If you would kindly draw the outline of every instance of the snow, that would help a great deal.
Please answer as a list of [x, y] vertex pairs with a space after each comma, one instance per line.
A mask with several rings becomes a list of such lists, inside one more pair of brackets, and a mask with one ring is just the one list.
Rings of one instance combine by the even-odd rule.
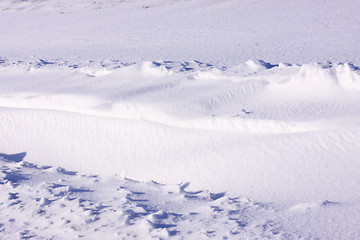
[[359, 30], [360, 21], [358, 15], [360, 4], [358, 0], [337, 1], [333, 0], [321, 1], [304, 0], [300, 1], [258, 0], [254, 1], [242, 0], [164, 0], [88, 1], [82, 0], [72, 1], [46, 0], [38, 1], [2, 0], [0, 7], [0, 22], [4, 23], [1, 29], [0, 42], [0, 55], [16, 59], [33, 56], [39, 58], [54, 59], [61, 58], [65, 59], [80, 58], [84, 61], [98, 58], [117, 59], [126, 62], [135, 62], [163, 60], [189, 61], [194, 59], [215, 64], [237, 64], [252, 59], [262, 59], [274, 63], [283, 62], [295, 64], [327, 61], [360, 63]]
[[360, 235], [358, 220], [360, 216], [360, 161], [360, 69], [358, 1], [291, 1], [284, 3], [277, 0], [240, 1], [190, 0], [82, 1], [35, 0], [31, 1], [3, 0], [0, 4], [0, 22], [5, 23], [0, 30], [0, 211], [0, 237], [12, 239], [99, 239], [274, 239], [357, 239]]
[[[1, 236], [13, 239], [61, 239], [65, 238], [78, 239], [96, 239], [100, 238], [109, 239], [151, 239], [155, 238], [190, 239], [228, 238], [265, 239], [303, 239], [316, 238], [319, 230], [305, 223], [318, 221], [315, 225], [319, 227], [319, 219], [323, 228], [322, 237], [341, 239], [356, 238], [358, 232], [342, 230], [358, 229], [358, 204], [351, 203], [324, 201], [304, 203], [298, 204], [290, 208], [278, 209], [272, 204], [265, 204], [252, 201], [247, 198], [232, 198], [224, 193], [213, 193], [206, 191], [187, 191], [188, 184], [174, 185], [164, 185], [154, 182], [138, 182], [117, 176], [103, 177], [92, 175], [82, 175], [56, 167], [34, 165], [22, 160], [22, 154], [15, 156], [9, 155], [5, 156], [12, 159], [0, 158], [1, 166], [1, 201], [0, 210], [2, 214], [2, 219], [0, 224]], [[350, 221], [343, 223], [340, 218], [330, 219], [330, 223], [337, 225], [338, 229], [330, 229], [328, 215], [333, 216], [339, 212]], [[301, 229], [302, 225], [306, 226], [305, 230]]]

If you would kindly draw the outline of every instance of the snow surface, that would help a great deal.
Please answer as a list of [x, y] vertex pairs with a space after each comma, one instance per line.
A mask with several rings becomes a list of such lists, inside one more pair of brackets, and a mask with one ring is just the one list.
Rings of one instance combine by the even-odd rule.
[[[200, 191], [195, 192], [187, 191], [187, 184], [177, 185], [162, 185], [154, 182], [142, 183], [114, 176], [105, 178], [81, 175], [59, 168], [40, 166], [23, 161], [17, 162], [1, 158], [1, 202], [0, 209], [4, 222], [0, 223], [1, 236], [13, 239], [100, 239], [134, 239], [167, 238], [182, 239], [185, 235], [187, 239], [230, 238], [240, 236], [244, 238], [268, 238], [274, 237], [298, 239], [304, 238], [299, 233], [286, 230], [285, 226], [275, 220], [278, 214], [276, 210], [269, 204], [264, 204], [253, 202], [246, 198], [230, 198], [224, 193], [212, 193]], [[323, 202], [311, 204], [311, 211], [316, 212], [323, 208], [327, 209], [338, 208], [339, 203]], [[305, 210], [308, 206], [297, 206], [283, 212], [293, 217]]]
[[237, 1], [193, 0], [109, 1], [5, 0], [0, 3], [0, 48], [0, 237], [11, 239], [149, 239], [360, 239], [360, 177], [360, 59], [359, 2], [354, 0], [342, 1], [281, 1], [277, 0]]
[[111, 59], [119, 59], [126, 62], [137, 62], [159, 60], [189, 61], [195, 59], [205, 62], [233, 65], [252, 59], [262, 59], [275, 63], [281, 62], [300, 63], [329, 61], [336, 62], [351, 62], [360, 66], [360, 20], [358, 16], [360, 11], [360, 2], [356, 0], [303, 0], [299, 1], [261, 0], [100, 0], [93, 1], [81, 0], [64, 1], [56, 0], [1, 0], [0, 5], [0, 20], [2, 24], [0, 32], [0, 54], [16, 60], [32, 56], [39, 58], [52, 59], [61, 58], [65, 59], [80, 58], [84, 60], [104, 58]]
[[[194, 61], [186, 63], [166, 62], [146, 62], [139, 64], [126, 64], [115, 61], [109, 61], [80, 65], [64, 61], [52, 62], [38, 60], [26, 63], [20, 61], [12, 62], [4, 59], [2, 63], [0, 100], [1, 126], [0, 142], [4, 153], [28, 152], [26, 160], [44, 165], [60, 166], [86, 174], [95, 174], [112, 179], [113, 175], [145, 182], [154, 181], [172, 186], [179, 184], [179, 189], [186, 183], [192, 183], [187, 188], [191, 193], [206, 188], [209, 193], [226, 193], [226, 199], [242, 196], [259, 201], [266, 207], [270, 201], [273, 212], [268, 217], [254, 210], [251, 214], [265, 222], [250, 225], [240, 222], [236, 231], [233, 224], [217, 226], [218, 230], [208, 230], [212, 224], [202, 222], [213, 215], [198, 215], [196, 227], [200, 228], [204, 237], [264, 238], [269, 235], [286, 239], [311, 236], [346, 238], [359, 234], [352, 222], [341, 219], [331, 219], [332, 223], [347, 231], [326, 227], [328, 211], [322, 210], [329, 202], [330, 212], [342, 212], [346, 217], [358, 218], [359, 181], [360, 129], [359, 120], [360, 76], [357, 67], [347, 64], [271, 65], [262, 61], [250, 61], [228, 69], [224, 66], [218, 67]], [[157, 229], [164, 229], [165, 236], [177, 235], [195, 239], [200, 238], [182, 229], [185, 220], [172, 220], [161, 227], [146, 227], [145, 236], [157, 236]], [[143, 214], [135, 224], [140, 228], [133, 233], [139, 237], [143, 220], [158, 211], [168, 212], [166, 204]], [[122, 236], [129, 233], [126, 226], [118, 231], [110, 227], [103, 227], [107, 234], [118, 233]], [[168, 196], [176, 214], [186, 215], [186, 211], [180, 207]], [[196, 203], [195, 212], [206, 206], [213, 209], [211, 199], [204, 202]], [[109, 180], [104, 180], [103, 185], [96, 187], [90, 184], [85, 188], [95, 192], [102, 191]], [[75, 227], [76, 234], [97, 238], [92, 234]], [[19, 224], [19, 228], [38, 237], [44, 236]], [[57, 195], [39, 195], [38, 199], [60, 199]], [[234, 220], [228, 208], [220, 218]], [[31, 179], [42, 173], [27, 173], [28, 169], [19, 168]], [[153, 185], [138, 183], [146, 193]], [[38, 183], [28, 183], [33, 186], [49, 184], [46, 178]], [[316, 225], [311, 221], [317, 213], [326, 212], [316, 219]], [[70, 220], [62, 225], [66, 229], [74, 225]], [[20, 229], [7, 226], [13, 235]], [[16, 183], [26, 179], [21, 174]], [[302, 223], [313, 232], [303, 230]], [[100, 220], [99, 213], [91, 217]], [[84, 229], [98, 229], [94, 225]], [[101, 205], [106, 200], [99, 197]], [[51, 211], [58, 211], [54, 205]], [[308, 221], [315, 227], [311, 228]]]

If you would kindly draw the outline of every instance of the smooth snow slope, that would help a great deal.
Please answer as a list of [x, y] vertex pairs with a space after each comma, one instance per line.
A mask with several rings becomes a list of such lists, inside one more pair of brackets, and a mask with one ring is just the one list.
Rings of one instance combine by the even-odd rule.
[[207, 0], [177, 1], [173, 0], [93, 1], [80, 0], [72, 1], [47, 0], [43, 1], [17, 1], [3, 0], [0, 4], [0, 22], [2, 26], [0, 30], [0, 55], [17, 59], [33, 56], [48, 59], [80, 57], [84, 60], [103, 58], [116, 59], [127, 62], [162, 59], [163, 60], [187, 61], [195, 59], [216, 64], [225, 64], [232, 65], [252, 59], [263, 59], [275, 63], [281, 62], [302, 63], [323, 61], [360, 63], [360, 42], [359, 20], [360, 4], [359, 0], [347, 0], [343, 1], [331, 0], [318, 1], [306, 0], [298, 1], [260, 0], [253, 1], [247, 0]]

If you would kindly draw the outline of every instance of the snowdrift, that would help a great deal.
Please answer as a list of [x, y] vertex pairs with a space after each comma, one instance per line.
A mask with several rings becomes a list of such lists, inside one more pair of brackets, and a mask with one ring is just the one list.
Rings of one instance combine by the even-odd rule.
[[354, 180], [359, 173], [360, 137], [360, 104], [359, 100], [360, 82], [359, 68], [350, 64], [333, 64], [329, 63], [297, 65], [282, 64], [274, 65], [260, 61], [250, 61], [233, 67], [215, 66], [197, 61], [185, 62], [160, 61], [129, 64], [108, 60], [86, 63], [71, 63], [61, 60], [35, 60], [27, 63], [2, 59], [0, 78], [0, 124], [1, 128], [0, 143], [2, 153], [26, 152], [28, 161], [45, 165], [61, 166], [81, 173], [107, 175], [119, 174], [123, 177], [144, 181], [152, 180], [172, 184], [189, 181], [194, 189], [208, 189], [215, 192], [227, 191], [231, 195], [241, 195], [264, 201], [296, 202], [317, 199], [355, 199], [360, 196], [354, 190], [358, 183]]
[[360, 30], [360, 0], [298, 1], [260, 0], [254, 1], [220, 0], [1, 0], [0, 6], [0, 174], [0, 239], [83, 239], [114, 238], [137, 239], [155, 238], [168, 239], [256, 239], [359, 239], [360, 131]]

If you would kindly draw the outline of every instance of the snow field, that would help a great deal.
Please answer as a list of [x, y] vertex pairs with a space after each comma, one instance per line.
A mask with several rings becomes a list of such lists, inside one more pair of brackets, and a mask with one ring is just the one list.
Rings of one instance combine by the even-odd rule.
[[359, 30], [360, 20], [358, 16], [360, 5], [359, 0], [333, 1], [335, 0], [317, 1], [308, 0], [281, 2], [274, 0], [242, 1], [234, 0], [134, 0], [128, 1], [106, 0], [89, 1], [85, 0], [67, 1], [52, 0], [40, 1], [26, 1], [2, 0], [0, 4], [0, 22], [3, 23], [0, 36], [0, 55], [18, 59], [34, 56], [38, 58], [54, 59], [59, 58], [65, 59], [80, 58], [84, 61], [96, 58], [121, 59], [126, 62], [140, 62], [160, 59], [180, 61], [187, 61], [194, 59], [218, 65], [223, 64], [232, 65], [252, 59], [264, 59], [271, 62], [285, 62], [302, 64], [327, 60], [334, 62], [351, 62], [360, 66]]
[[231, 196], [245, 196], [264, 201], [276, 201], [287, 206], [300, 202], [325, 199], [339, 201], [359, 198], [354, 190], [358, 185], [359, 164], [357, 160], [359, 153], [359, 107], [358, 98], [359, 75], [356, 67], [348, 64], [310, 64], [299, 66], [281, 64], [276, 66], [260, 61], [252, 61], [230, 68], [225, 66], [217, 67], [196, 61], [185, 63], [162, 61], [128, 65], [109, 61], [107, 66], [78, 67], [62, 61], [55, 62], [40, 60], [26, 64], [4, 60], [2, 73], [1, 112], [0, 124], [5, 127], [0, 137], [3, 152], [10, 153], [26, 151], [30, 162], [60, 166], [89, 174], [111, 175], [117, 174], [141, 181], [154, 181], [171, 184], [189, 181], [194, 189], [208, 189], [215, 192], [226, 192]]
[[360, 239], [359, 175], [360, 97], [360, 46], [360, 0], [291, 1], [267, 0], [76, 0], [70, 1], [48, 0], [1, 0], [0, 8], [0, 238], [9, 239], [298, 239]]

